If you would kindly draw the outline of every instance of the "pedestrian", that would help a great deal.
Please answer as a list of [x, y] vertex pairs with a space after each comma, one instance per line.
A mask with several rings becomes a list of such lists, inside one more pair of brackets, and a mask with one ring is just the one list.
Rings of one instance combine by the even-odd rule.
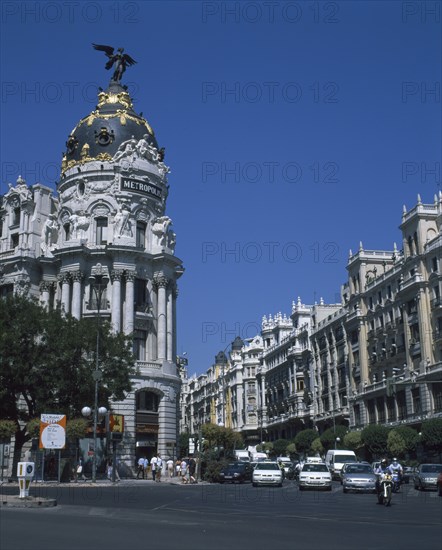
[[157, 457], [156, 470], [156, 482], [160, 482], [161, 480], [162, 470], [163, 462], [159, 453]]
[[[109, 481], [113, 481], [113, 474], [114, 468], [113, 463], [111, 459], [109, 459], [107, 467], [107, 479], [108, 477]], [[121, 481], [120, 477], [118, 473], [117, 467], [115, 467], [115, 481]]]
[[187, 463], [185, 458], [183, 458], [183, 460], [181, 462], [181, 473], [182, 481], [183, 483], [187, 483]]
[[84, 472], [84, 462], [82, 457], [79, 457], [77, 464], [73, 471], [74, 475], [74, 478], [75, 482], [78, 482], [78, 477], [81, 476], [82, 480], [86, 482], [86, 478]]
[[[144, 471], [146, 479], [148, 479], [149, 461], [145, 456], [144, 458], [144, 464], [143, 462]], [[144, 480], [144, 476], [143, 474], [143, 478]]]
[[153, 481], [156, 481], [156, 473], [157, 469], [156, 468], [158, 459], [157, 456], [154, 455], [151, 459], [150, 461], [150, 465], [152, 474], [152, 477]]
[[172, 459], [173, 458], [169, 458], [166, 463], [169, 478], [172, 478], [173, 477], [174, 469], [174, 463]]
[[145, 457], [140, 457], [138, 460], [138, 467], [136, 479], [139, 479], [140, 474], [142, 475], [142, 479], [144, 479], [145, 472], [144, 471], [144, 467]]
[[175, 473], [178, 478], [181, 474], [181, 460], [182, 459], [178, 458], [175, 463]]
[[196, 463], [194, 458], [192, 457], [189, 458], [188, 466], [188, 470], [189, 474], [188, 475], [190, 484], [191, 483], [195, 483], [197, 482], [194, 476], [195, 475], [196, 467]]

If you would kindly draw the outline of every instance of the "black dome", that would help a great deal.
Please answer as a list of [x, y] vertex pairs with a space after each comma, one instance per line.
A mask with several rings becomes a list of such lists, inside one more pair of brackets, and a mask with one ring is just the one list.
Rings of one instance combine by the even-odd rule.
[[112, 81], [106, 91], [101, 91], [98, 95], [99, 102], [97, 108], [91, 114], [80, 120], [69, 136], [66, 145], [66, 151], [63, 161], [62, 172], [78, 163], [83, 163], [89, 160], [111, 160], [121, 144], [133, 138], [138, 141], [144, 136], [148, 143], [158, 149], [158, 145], [152, 129], [143, 117], [135, 113], [131, 99], [127, 89]]

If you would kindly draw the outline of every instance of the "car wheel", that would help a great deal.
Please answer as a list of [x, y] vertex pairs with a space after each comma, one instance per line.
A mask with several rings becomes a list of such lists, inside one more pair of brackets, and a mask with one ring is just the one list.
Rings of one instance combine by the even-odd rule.
[[283, 487], [283, 483], [282, 482], [277, 486], [279, 487]]
[[304, 491], [304, 487], [303, 486], [299, 486], [299, 490], [302, 491]]
[[441, 498], [442, 496], [442, 484], [438, 485], [438, 494]]
[[327, 487], [327, 491], [331, 492], [332, 490], [332, 486], [328, 486], [330, 487]]
[[344, 486], [343, 488], [343, 493], [348, 493], [348, 488], [347, 490]]
[[253, 484], [252, 482], [253, 487], [257, 487], [257, 484], [253, 482]]

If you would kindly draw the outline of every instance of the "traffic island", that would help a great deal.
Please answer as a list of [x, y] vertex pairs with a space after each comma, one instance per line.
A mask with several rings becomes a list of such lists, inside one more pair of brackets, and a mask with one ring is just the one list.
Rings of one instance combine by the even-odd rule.
[[28, 496], [23, 498], [17, 495], [1, 495], [0, 504], [0, 508], [38, 508], [53, 507], [57, 506], [57, 500], [55, 499], [39, 497]]

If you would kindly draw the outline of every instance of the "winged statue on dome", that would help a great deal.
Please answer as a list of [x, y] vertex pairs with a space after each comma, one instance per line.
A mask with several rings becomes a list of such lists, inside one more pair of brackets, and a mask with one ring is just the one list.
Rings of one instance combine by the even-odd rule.
[[110, 46], [102, 45], [92, 44], [94, 48], [99, 51], [103, 51], [108, 58], [105, 68], [108, 70], [115, 66], [114, 72], [111, 81], [118, 83], [121, 81], [122, 76], [125, 71], [127, 66], [135, 65], [136, 61], [132, 57], [127, 54], [124, 54], [124, 48], [119, 48], [114, 54], [114, 48]]

